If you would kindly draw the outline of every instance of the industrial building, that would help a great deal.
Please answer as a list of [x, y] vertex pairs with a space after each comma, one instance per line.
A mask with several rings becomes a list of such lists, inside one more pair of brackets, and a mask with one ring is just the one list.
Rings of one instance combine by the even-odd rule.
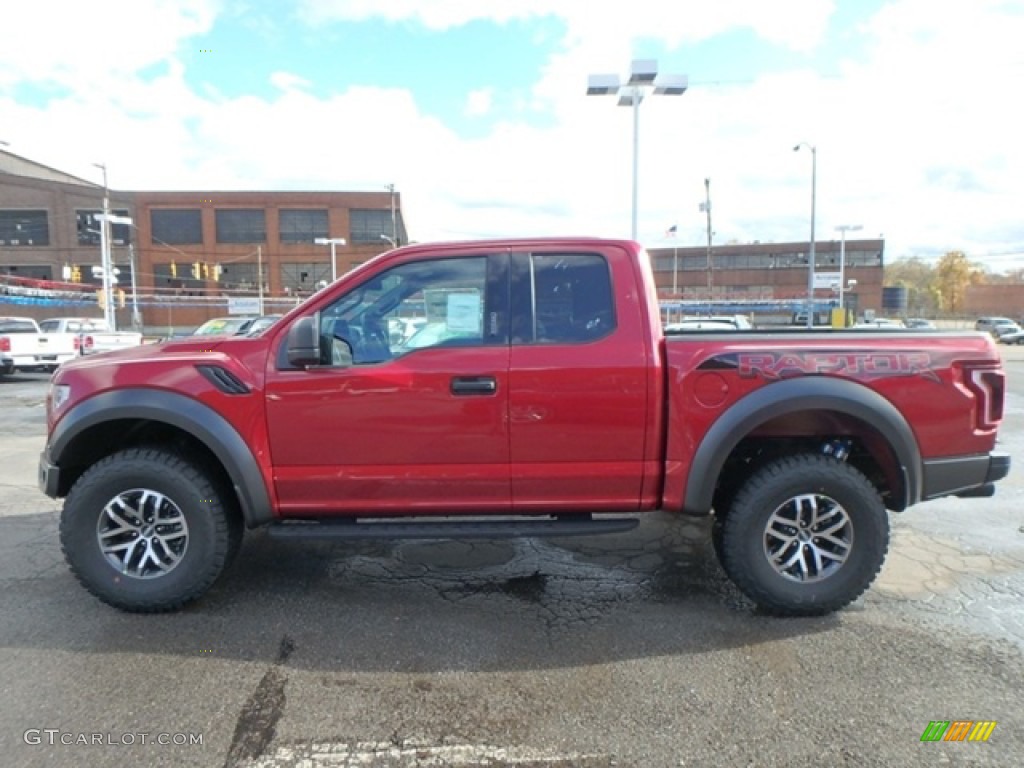
[[[395, 244], [408, 243], [400, 195], [391, 187], [373, 191], [280, 191], [276, 190], [108, 191], [111, 214], [133, 223], [111, 223], [112, 311], [120, 327], [141, 327], [156, 335], [188, 331], [211, 317], [242, 312], [278, 313], [285, 311], [326, 283]], [[99, 212], [103, 209], [104, 186], [62, 172], [0, 149], [0, 301], [21, 304], [17, 313], [40, 317], [58, 314], [97, 314], [97, 295], [102, 284]], [[808, 309], [809, 242], [650, 248], [660, 298], [667, 317], [691, 314], [747, 313], [762, 321], [787, 322]], [[883, 315], [884, 242], [881, 238], [816, 242], [815, 313], [823, 320], [841, 303], [856, 315], [871, 309]], [[47, 292], [48, 301], [32, 301], [41, 290]]]

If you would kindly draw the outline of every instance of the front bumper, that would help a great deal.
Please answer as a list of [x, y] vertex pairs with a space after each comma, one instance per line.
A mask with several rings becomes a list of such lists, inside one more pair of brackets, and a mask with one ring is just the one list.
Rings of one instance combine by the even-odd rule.
[[50, 462], [46, 451], [45, 450], [40, 454], [38, 466], [38, 484], [41, 491], [48, 496], [52, 498], [58, 498], [60, 485], [60, 468]]
[[976, 496], [990, 496], [994, 491], [994, 483], [1008, 475], [1011, 464], [1010, 455], [1004, 452], [993, 452], [988, 454], [927, 460], [923, 461], [923, 484], [922, 501], [952, 495], [967, 497]]

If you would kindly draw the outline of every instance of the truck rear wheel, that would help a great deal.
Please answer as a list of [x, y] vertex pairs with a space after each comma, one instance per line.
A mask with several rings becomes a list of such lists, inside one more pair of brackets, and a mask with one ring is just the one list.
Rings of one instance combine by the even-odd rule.
[[777, 459], [755, 472], [735, 496], [721, 529], [720, 559], [724, 569], [736, 585], [763, 610], [776, 615], [803, 616], [828, 614], [852, 602], [869, 587], [882, 566], [888, 546], [889, 531], [887, 514], [878, 492], [858, 469], [825, 455], [807, 454]]
[[177, 454], [150, 448], [135, 448], [115, 453], [94, 465], [79, 478], [65, 500], [60, 523], [60, 535], [63, 552], [74, 575], [90, 593], [114, 607], [133, 612], [157, 612], [174, 610], [199, 597], [212, 585], [225, 566], [233, 549], [237, 550], [242, 525], [231, 516], [213, 481], [203, 472]]

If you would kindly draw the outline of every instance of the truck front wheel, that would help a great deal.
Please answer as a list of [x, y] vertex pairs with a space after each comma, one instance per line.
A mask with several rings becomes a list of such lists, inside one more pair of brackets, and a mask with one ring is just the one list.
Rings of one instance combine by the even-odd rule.
[[882, 566], [887, 551], [889, 534], [887, 513], [877, 490], [857, 468], [824, 455], [807, 454], [778, 459], [755, 472], [736, 494], [721, 528], [720, 560], [726, 573], [743, 592], [769, 614], [795, 616], [824, 615], [852, 602], [869, 587]]
[[241, 531], [209, 477], [179, 455], [153, 448], [136, 448], [115, 453], [94, 465], [79, 478], [66, 498], [60, 522], [60, 537], [64, 555], [74, 575], [90, 593], [114, 607], [131, 612], [156, 612], [174, 610], [202, 595], [214, 582], [223, 569]]

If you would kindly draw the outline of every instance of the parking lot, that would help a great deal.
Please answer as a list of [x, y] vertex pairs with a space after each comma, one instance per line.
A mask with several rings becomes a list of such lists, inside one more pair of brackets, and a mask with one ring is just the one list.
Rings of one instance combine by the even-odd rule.
[[[893, 545], [881, 576], [869, 593], [844, 612], [820, 619], [779, 620], [758, 614], [725, 578], [711, 552], [707, 521], [651, 515], [631, 534], [572, 540], [318, 544], [272, 542], [259, 533], [248, 536], [238, 561], [207, 597], [181, 613], [152, 616], [125, 615], [99, 603], [78, 586], [63, 563], [57, 538], [58, 505], [36, 490], [36, 460], [44, 441], [43, 404], [47, 375], [31, 374], [0, 379], [0, 680], [0, 755], [11, 766], [553, 766], [831, 766], [924, 765], [1019, 766], [1024, 759], [1024, 469], [1024, 347], [1002, 347], [1010, 380], [1001, 444], [1017, 462], [993, 499], [934, 501], [893, 517]], [[987, 743], [921, 742], [922, 732], [934, 720], [996, 721]]]

